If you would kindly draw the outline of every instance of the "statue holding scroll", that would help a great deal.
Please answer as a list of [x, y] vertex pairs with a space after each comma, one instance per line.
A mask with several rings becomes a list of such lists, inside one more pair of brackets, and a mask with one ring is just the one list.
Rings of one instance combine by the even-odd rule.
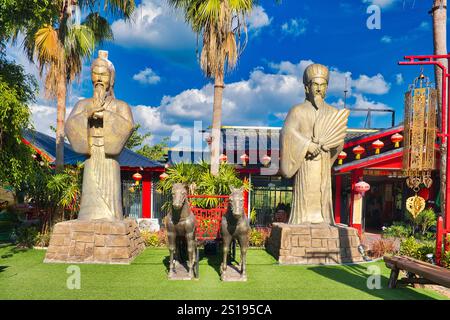
[[115, 99], [113, 88], [114, 88], [115, 72], [113, 64], [108, 60], [106, 51], [99, 51], [99, 57], [92, 63], [91, 74], [95, 97], [82, 100], [76, 104], [67, 121], [65, 131], [73, 149], [77, 152], [88, 156], [84, 168], [81, 203], [78, 220], [92, 220], [103, 219], [111, 221], [123, 219], [121, 189], [120, 168], [117, 158], [123, 149], [132, 132], [134, 124], [132, 114], [128, 104], [120, 100]]
[[324, 102], [329, 80], [329, 71], [325, 66], [318, 64], [312, 64], [306, 68], [303, 78], [303, 82], [305, 86], [306, 101], [292, 108], [286, 118], [281, 134], [281, 173], [288, 178], [294, 177], [293, 200], [289, 224], [325, 224], [334, 225], [331, 185], [331, 167], [339, 154], [342, 150], [347, 129], [349, 110], [339, 110]]

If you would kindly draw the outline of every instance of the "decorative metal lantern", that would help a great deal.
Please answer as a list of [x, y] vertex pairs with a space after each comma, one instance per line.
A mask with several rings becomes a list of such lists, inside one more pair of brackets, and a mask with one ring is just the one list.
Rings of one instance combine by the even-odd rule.
[[359, 193], [363, 196], [366, 195], [364, 194], [370, 190], [370, 185], [364, 181], [362, 179], [361, 181], [355, 184], [355, 191]]
[[361, 159], [361, 155], [365, 152], [365, 150], [362, 146], [358, 145], [357, 147], [353, 148], [353, 153], [356, 155], [355, 158], [356, 159], [358, 160]]
[[380, 150], [384, 147], [384, 143], [380, 140], [377, 140], [372, 143], [372, 146], [375, 150], [375, 154], [380, 154]]
[[271, 161], [271, 157], [269, 155], [265, 155], [262, 159], [262, 164], [266, 167], [268, 167]]
[[404, 134], [405, 138], [403, 157], [403, 166], [404, 174], [407, 178], [407, 185], [417, 193], [420, 189], [420, 185], [424, 184], [426, 188], [430, 188], [432, 184], [431, 172], [435, 169], [435, 146], [437, 129], [436, 126], [436, 120], [437, 90], [432, 87], [428, 78], [422, 74], [415, 79], [409, 90], [405, 95], [405, 130]]
[[347, 153], [343, 151], [338, 155], [338, 165], [342, 165], [343, 163], [343, 159], [344, 161], [347, 157]]
[[228, 157], [224, 154], [221, 154], [219, 157], [220, 164], [221, 162], [222, 164], [227, 162]]
[[247, 165], [249, 158], [249, 156], [245, 153], [244, 153], [240, 156], [241, 162], [242, 160], [242, 165], [245, 166]]
[[402, 142], [404, 138], [401, 134], [397, 133], [393, 135], [392, 134], [391, 139], [392, 143], [394, 143], [395, 148], [399, 148], [400, 147], [400, 143]]
[[132, 177], [135, 182], [136, 187], [138, 184], [139, 186], [141, 179], [142, 181], [142, 176], [141, 174], [137, 172], [138, 173], [133, 174], [133, 176]]

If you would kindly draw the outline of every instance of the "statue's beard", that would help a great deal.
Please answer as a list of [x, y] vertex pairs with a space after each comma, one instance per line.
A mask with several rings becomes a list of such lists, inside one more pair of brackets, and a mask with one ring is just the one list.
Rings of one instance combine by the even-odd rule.
[[316, 108], [320, 108], [322, 107], [324, 103], [324, 99], [322, 95], [320, 94], [314, 94], [312, 104], [313, 102], [313, 104]]
[[106, 97], [107, 96], [105, 87], [103, 84], [99, 83], [98, 85], [97, 83], [94, 89], [94, 105], [98, 108], [100, 108], [104, 104]]

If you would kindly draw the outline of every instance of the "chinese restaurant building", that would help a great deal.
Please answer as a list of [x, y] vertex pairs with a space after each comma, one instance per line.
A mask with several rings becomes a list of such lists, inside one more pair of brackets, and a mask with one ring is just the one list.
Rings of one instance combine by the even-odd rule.
[[[395, 221], [406, 220], [406, 199], [413, 195], [413, 191], [408, 188], [402, 175], [403, 147], [403, 125], [385, 129], [348, 129], [344, 147], [345, 158], [341, 153], [340, 160], [336, 161], [332, 169], [333, 181], [333, 197], [335, 221], [356, 228], [360, 232], [380, 232], [383, 226], [389, 226]], [[286, 179], [281, 176], [278, 169], [279, 157], [279, 136], [281, 128], [270, 127], [266, 128], [256, 127], [223, 127], [223, 156], [229, 164], [234, 164], [242, 179], [247, 178], [252, 184], [252, 189], [247, 196], [246, 212], [256, 211], [256, 220], [252, 224], [258, 226], [267, 226], [277, 219], [275, 213], [279, 208], [289, 211], [292, 200], [292, 179]], [[189, 162], [209, 161], [209, 150], [196, 152], [169, 150], [169, 162], [175, 163], [174, 158], [181, 158]], [[418, 193], [427, 200], [429, 205], [434, 205], [439, 193], [439, 181], [436, 171], [433, 175], [434, 183], [430, 189], [422, 189]], [[362, 180], [371, 187], [364, 195], [354, 186]], [[245, 154], [247, 161], [243, 162]]]

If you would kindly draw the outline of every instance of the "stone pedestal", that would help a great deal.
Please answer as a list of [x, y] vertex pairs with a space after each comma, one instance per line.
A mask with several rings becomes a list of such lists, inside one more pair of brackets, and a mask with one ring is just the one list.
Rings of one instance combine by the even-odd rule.
[[246, 282], [247, 280], [247, 276], [241, 274], [239, 269], [237, 266], [233, 265], [228, 265], [227, 270], [221, 274], [221, 280], [225, 282]]
[[86, 221], [72, 220], [56, 224], [52, 233], [49, 246], [44, 261], [46, 263], [81, 263], [104, 264], [128, 264], [140, 253], [145, 249], [145, 245], [140, 233], [137, 223], [131, 219], [113, 222], [101, 220]]
[[360, 244], [360, 240], [356, 229], [343, 226], [316, 225], [312, 224], [308, 225], [291, 225], [280, 223], [274, 223], [271, 235], [268, 241], [267, 250], [278, 260], [280, 264], [330, 264], [353, 263], [363, 262], [364, 260], [357, 248]]
[[182, 263], [176, 262], [175, 267], [175, 272], [169, 272], [168, 277], [169, 280], [182, 281], [188, 281], [195, 279], [195, 277], [189, 275], [188, 267], [186, 263], [180, 264]]

